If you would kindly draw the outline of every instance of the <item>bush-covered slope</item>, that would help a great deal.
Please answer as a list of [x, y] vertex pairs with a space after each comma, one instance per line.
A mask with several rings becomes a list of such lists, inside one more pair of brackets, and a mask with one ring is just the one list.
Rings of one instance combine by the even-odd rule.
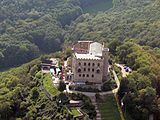
[[[29, 120], [45, 120], [43, 119], [52, 120], [58, 120], [63, 119], [70, 120], [72, 116], [73, 117], [66, 107], [61, 105], [57, 102], [56, 97], [52, 101], [50, 98], [47, 93], [42, 86], [42, 83], [41, 74], [37, 73], [40, 69], [40, 58], [35, 60], [20, 67], [12, 69], [8, 71], [1, 73], [0, 74], [0, 120], [14, 120], [18, 119]], [[58, 100], [59, 96], [57, 96]]]

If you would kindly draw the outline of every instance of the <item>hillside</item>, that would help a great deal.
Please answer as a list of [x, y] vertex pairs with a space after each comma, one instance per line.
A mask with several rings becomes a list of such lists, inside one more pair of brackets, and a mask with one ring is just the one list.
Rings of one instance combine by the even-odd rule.
[[70, 22], [78, 17], [82, 13], [80, 7], [70, 0], [45, 0], [47, 1], [41, 0], [1, 0], [0, 3], [0, 68], [4, 67], [8, 67], [24, 63], [38, 56], [43, 53], [48, 53], [53, 52], [59, 50], [61, 50], [61, 44], [62, 44], [64, 40], [63, 38], [65, 29], [64, 31], [63, 27], [67, 24], [70, 24]]
[[81, 40], [93, 40], [103, 42], [110, 48], [111, 61], [125, 64], [130, 67], [134, 71], [126, 78], [121, 78], [121, 84], [118, 95], [121, 102], [123, 101], [124, 105], [122, 108], [126, 118], [126, 111], [129, 116], [135, 120], [144, 120], [148, 119], [150, 114], [154, 115], [155, 120], [160, 120], [159, 114], [160, 112], [159, 102], [160, 90], [159, 84], [160, 78], [159, 74], [160, 68], [160, 21], [160, 4], [159, 0], [114, 0], [114, 6], [111, 10], [104, 12], [100, 12], [96, 14], [90, 14], [86, 13], [77, 18], [68, 28], [67, 32], [65, 36], [65, 42], [66, 44], [70, 43], [71, 44], [76, 41]]
[[111, 10], [107, 12], [103, 12], [99, 13], [96, 15], [85, 14], [79, 17], [68, 29], [68, 33], [65, 38], [66, 38], [66, 41], [71, 41], [83, 39], [92, 39], [98, 41], [109, 42], [113, 40], [126, 41], [131, 40], [142, 45], [147, 45], [153, 47], [160, 47], [160, 40], [159, 42], [160, 34], [160, 28], [159, 24], [160, 16], [160, 5], [158, 0], [157, 1], [149, 0], [142, 0], [144, 1], [138, 0], [134, 1], [126, 0], [125, 1], [115, 0], [114, 3], [114, 8]]
[[[97, 9], [96, 13], [88, 13], [84, 8], [90, 6], [92, 0], [13, 0], [0, 0], [0, 68], [10, 67], [24, 63], [25, 63], [43, 54], [54, 52], [62, 49], [62, 46], [69, 45], [79, 40], [92, 40], [106, 43], [104, 44], [110, 48], [110, 61], [114, 68], [115, 67], [113, 63], [123, 63], [130, 67], [134, 71], [125, 78], [120, 77], [121, 83], [118, 94], [120, 102], [125, 103], [122, 108], [124, 115], [129, 114], [129, 116], [135, 120], [144, 120], [148, 119], [149, 115], [153, 114], [156, 120], [160, 120], [160, 38], [160, 0], [113, 0], [113, 8], [112, 8], [105, 12], [101, 12]], [[42, 81], [39, 80], [37, 74], [40, 69], [39, 63], [47, 56], [43, 56], [39, 58], [19, 67], [4, 72], [0, 72], [0, 119], [40, 119], [53, 119], [55, 118], [60, 119], [67, 117], [70, 119], [70, 114], [64, 108], [60, 109], [59, 105], [56, 100], [52, 101], [46, 96], [44, 91], [41, 88]], [[59, 56], [61, 60], [67, 56], [60, 56], [66, 52], [51, 55], [52, 57]], [[95, 5], [98, 0], [94, 0], [93, 2]]]
[[46, 94], [41, 84], [41, 80], [36, 73], [40, 70], [40, 66], [39, 65], [41, 61], [39, 60], [41, 59], [37, 59], [20, 67], [12, 69], [6, 72], [0, 73], [0, 119], [3, 120], [23, 120], [35, 120], [47, 119], [49, 120], [54, 119], [59, 120], [57, 119], [63, 118], [70, 119], [70, 113], [66, 111], [65, 107], [60, 107], [56, 100], [51, 100]]

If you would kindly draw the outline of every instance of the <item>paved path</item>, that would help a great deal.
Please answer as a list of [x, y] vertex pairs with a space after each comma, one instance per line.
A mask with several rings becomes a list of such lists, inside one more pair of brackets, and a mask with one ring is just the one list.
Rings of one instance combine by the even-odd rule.
[[[120, 86], [120, 82], [115, 71], [113, 69], [112, 73], [113, 71], [114, 78], [117, 85], [117, 88], [114, 89], [110, 91], [104, 92], [99, 92], [99, 94], [103, 96], [104, 95], [114, 94], [112, 93], [116, 94], [117, 93]], [[87, 96], [95, 96], [96, 93], [92, 92], [85, 92], [77, 91], [69, 90], [69, 86], [70, 84], [66, 86], [66, 89], [68, 93], [78, 92], [83, 94]]]
[[100, 112], [98, 108], [98, 107], [95, 96], [89, 96], [92, 102], [92, 103], [95, 107], [96, 113], [97, 113], [96, 116], [96, 120], [102, 120]]
[[128, 77], [126, 76], [130, 73], [128, 72], [126, 72], [124, 68], [124, 64], [119, 64], [115, 63], [116, 66], [121, 68], [122, 77]]
[[[98, 104], [97, 106], [95, 95], [97, 93], [91, 92], [85, 92], [77, 91], [73, 91], [69, 89], [70, 83], [67, 85], [66, 86], [66, 91], [69, 93], [78, 92], [83, 94], [87, 96], [91, 99], [92, 103], [95, 107], [96, 113], [97, 113], [96, 120], [101, 120], [101, 115], [99, 110], [98, 109]], [[105, 92], [100, 92], [98, 93], [102, 96], [106, 95], [115, 94], [117, 93], [120, 86], [120, 82], [115, 71], [113, 70], [112, 70], [116, 84], [117, 84], [117, 88], [113, 89], [113, 90]]]

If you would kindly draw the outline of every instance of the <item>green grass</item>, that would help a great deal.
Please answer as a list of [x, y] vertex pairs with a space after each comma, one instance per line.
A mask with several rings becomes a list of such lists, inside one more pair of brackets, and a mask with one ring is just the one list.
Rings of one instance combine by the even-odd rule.
[[52, 79], [50, 74], [46, 74], [44, 77], [43, 82], [43, 84], [45, 88], [51, 95], [55, 96], [59, 94], [60, 93], [57, 88], [53, 85]]
[[101, 112], [102, 120], [121, 120], [120, 113], [119, 113], [117, 104], [114, 96], [113, 95], [110, 95], [106, 96], [105, 100], [102, 102], [98, 104], [100, 112]]
[[106, 11], [113, 7], [113, 5], [112, 0], [105, 0], [100, 2], [99, 2], [95, 4], [85, 7], [83, 7], [84, 14], [85, 13], [96, 13], [100, 11]]
[[75, 108], [71, 109], [71, 112], [74, 117], [80, 116], [81, 114], [79, 110]]

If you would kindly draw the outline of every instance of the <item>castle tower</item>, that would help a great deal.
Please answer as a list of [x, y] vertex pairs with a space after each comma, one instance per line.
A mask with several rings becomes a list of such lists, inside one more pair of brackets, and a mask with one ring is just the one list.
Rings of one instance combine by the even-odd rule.
[[102, 81], [104, 82], [108, 80], [108, 69], [109, 65], [108, 61], [109, 57], [108, 55], [109, 49], [108, 48], [104, 48], [102, 52], [103, 62], [103, 74]]

